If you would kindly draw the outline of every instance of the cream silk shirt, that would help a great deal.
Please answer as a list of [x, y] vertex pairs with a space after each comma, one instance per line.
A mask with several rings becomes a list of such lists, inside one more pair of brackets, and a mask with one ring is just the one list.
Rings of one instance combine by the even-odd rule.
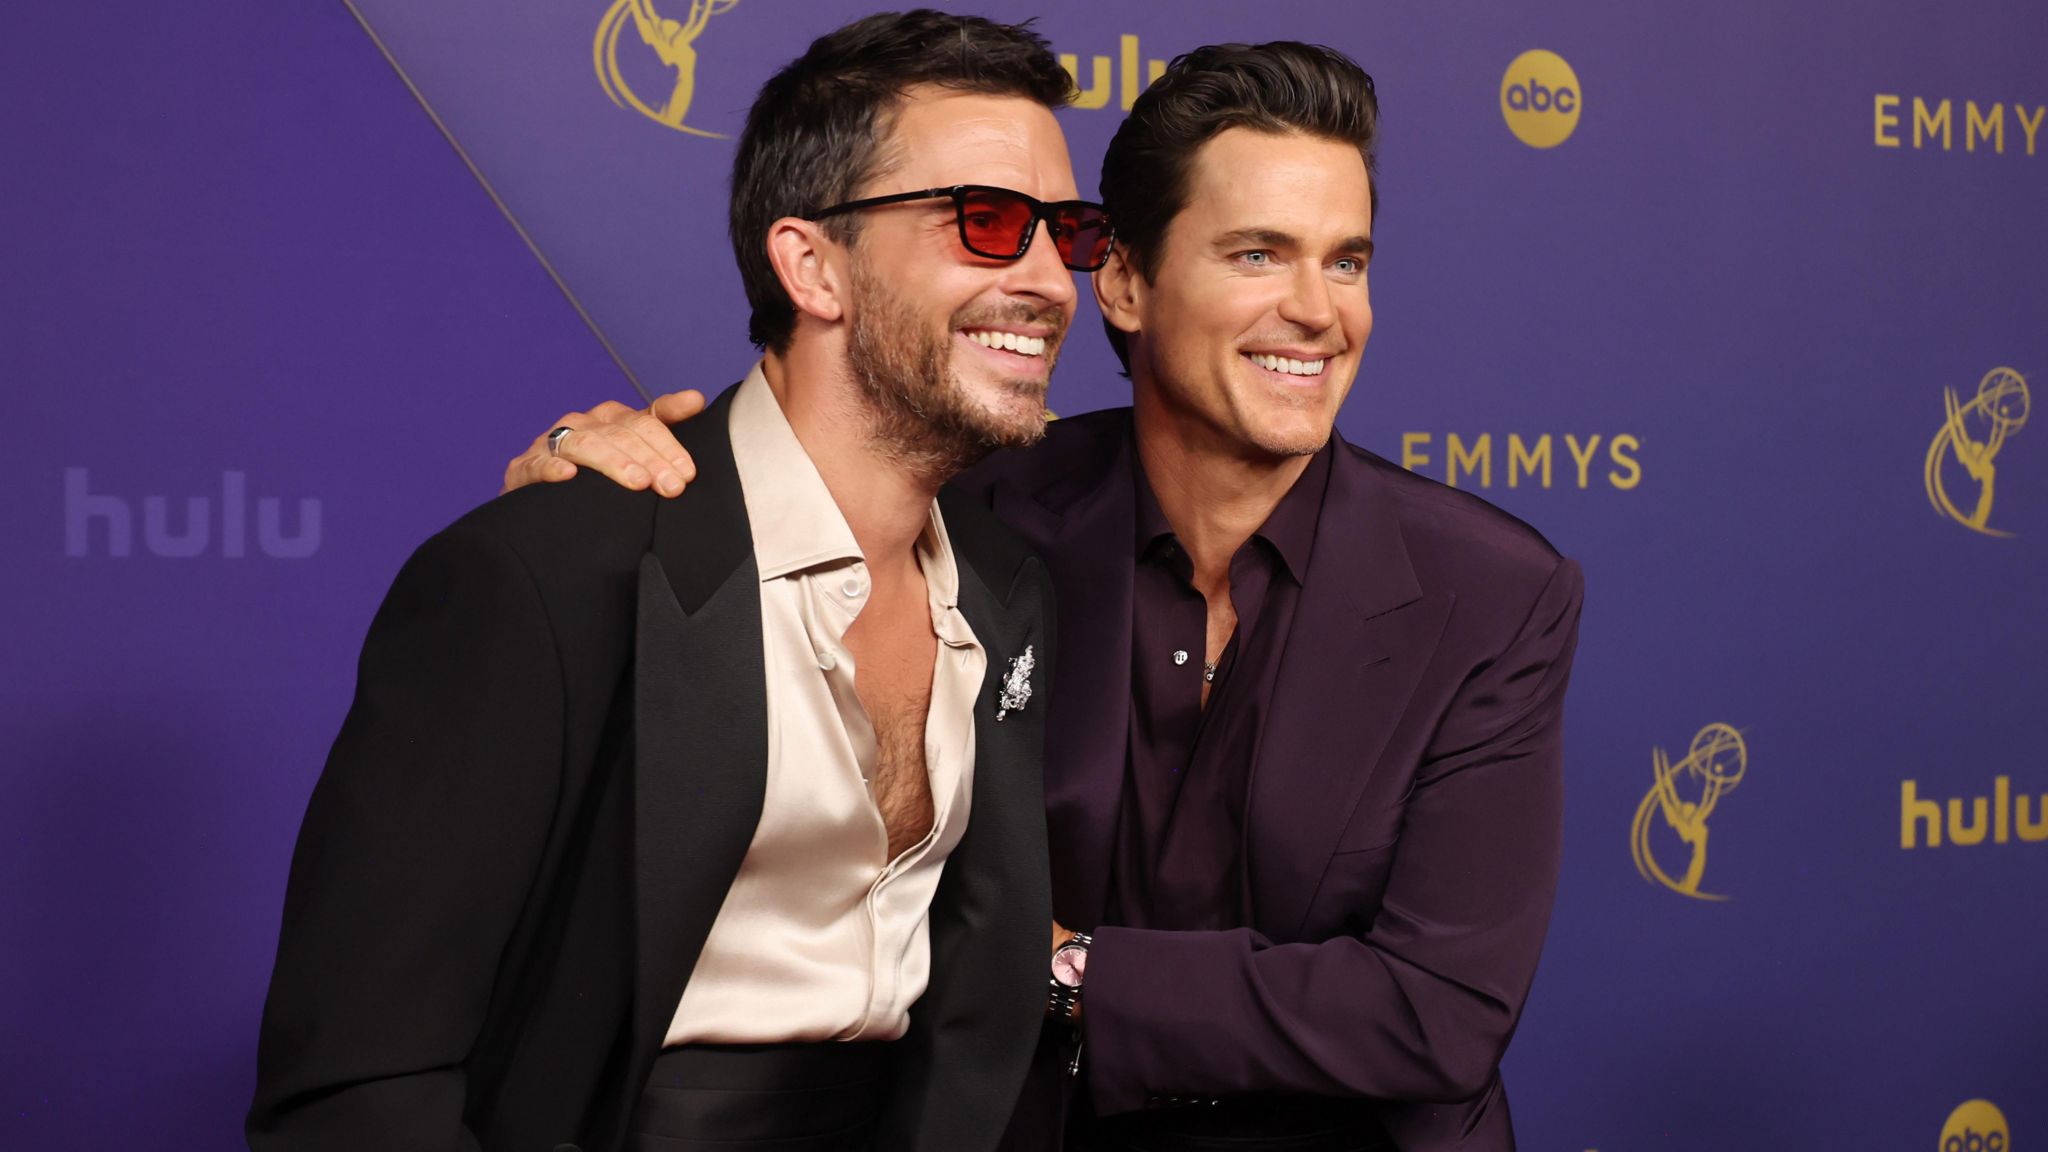
[[891, 861], [886, 831], [868, 782], [875, 768], [877, 738], [855, 690], [855, 661], [841, 643], [870, 591], [868, 568], [855, 538], [757, 365], [740, 386], [730, 410], [731, 439], [759, 568], [768, 727], [765, 804], [748, 852], [722, 905], [667, 1033], [666, 1044], [895, 1039], [907, 1031], [909, 1006], [925, 991], [929, 976], [929, 910], [944, 864], [968, 825], [974, 761], [973, 707], [986, 671], [987, 655], [957, 607], [958, 570], [937, 502], [916, 548], [939, 644], [923, 745], [936, 818], [930, 835]]

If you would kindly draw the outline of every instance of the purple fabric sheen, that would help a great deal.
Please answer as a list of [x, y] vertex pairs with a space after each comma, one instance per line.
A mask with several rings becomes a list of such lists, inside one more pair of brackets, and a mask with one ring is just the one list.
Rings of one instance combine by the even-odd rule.
[[[1220, 931], [1103, 926], [1095, 935], [1085, 1005], [1085, 1082], [1098, 1115], [1140, 1109], [1162, 1097], [1260, 1094], [1362, 1097], [1384, 1102], [1377, 1115], [1406, 1152], [1513, 1149], [1498, 1064], [1519, 1019], [1543, 943], [1559, 868], [1562, 806], [1562, 704], [1576, 642], [1583, 577], [1530, 528], [1474, 496], [1421, 478], [1337, 440], [1318, 526], [1251, 764], [1242, 843], [1243, 923]], [[1035, 451], [992, 461], [967, 479], [1045, 559], [1058, 587], [1067, 676], [1048, 713], [1046, 788], [1057, 916], [1067, 925], [1106, 924], [1129, 736], [1138, 505], [1127, 448], [1128, 411], [1061, 420]]]

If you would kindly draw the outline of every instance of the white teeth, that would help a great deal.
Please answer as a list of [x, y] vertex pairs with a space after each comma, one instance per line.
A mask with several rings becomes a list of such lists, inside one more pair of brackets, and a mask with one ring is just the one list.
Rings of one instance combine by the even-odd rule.
[[1322, 373], [1326, 363], [1325, 359], [1319, 359], [1306, 361], [1274, 355], [1262, 354], [1248, 354], [1248, 358], [1258, 365], [1269, 370], [1297, 376], [1316, 376]]
[[986, 347], [1009, 351], [1028, 356], [1043, 356], [1046, 342], [1043, 337], [1022, 336], [1012, 332], [1000, 332], [988, 330], [967, 330], [964, 334], [970, 339]]

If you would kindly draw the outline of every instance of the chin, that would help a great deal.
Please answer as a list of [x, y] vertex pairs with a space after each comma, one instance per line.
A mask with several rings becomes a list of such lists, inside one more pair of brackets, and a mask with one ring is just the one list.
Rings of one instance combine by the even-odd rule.
[[983, 441], [1001, 447], [1018, 447], [1032, 445], [1044, 437], [1046, 423], [1042, 398], [1034, 399], [1011, 397], [991, 407], [985, 407], [979, 415]]
[[1331, 438], [1333, 426], [1330, 422], [1310, 423], [1290, 421], [1251, 430], [1246, 438], [1262, 452], [1275, 457], [1297, 457], [1311, 455], [1320, 450]]

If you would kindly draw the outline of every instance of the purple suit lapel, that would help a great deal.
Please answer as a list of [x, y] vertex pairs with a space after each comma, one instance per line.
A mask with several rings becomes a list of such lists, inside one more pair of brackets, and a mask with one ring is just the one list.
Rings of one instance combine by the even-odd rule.
[[1134, 574], [1135, 498], [1127, 436], [1122, 436], [1106, 470], [1096, 460], [1083, 463], [1084, 476], [1068, 474], [1035, 494], [1001, 483], [994, 492], [994, 509], [1046, 561], [1055, 582], [1061, 654], [1047, 716], [1044, 774], [1055, 913], [1066, 925], [1095, 926], [1104, 913], [1123, 786], [1131, 705], [1131, 658]]
[[1253, 770], [1244, 857], [1254, 926], [1275, 939], [1296, 939], [1330, 858], [1436, 646], [1449, 612], [1449, 597], [1425, 597], [1414, 572], [1397, 522], [1370, 465], [1338, 446], [1304, 585], [1295, 612]]

